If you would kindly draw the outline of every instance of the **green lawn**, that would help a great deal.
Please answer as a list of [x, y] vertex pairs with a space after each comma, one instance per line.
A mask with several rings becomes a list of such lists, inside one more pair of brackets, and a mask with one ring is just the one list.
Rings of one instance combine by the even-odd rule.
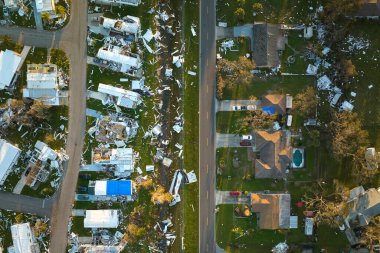
[[[262, 230], [258, 228], [255, 214], [247, 218], [240, 218], [235, 216], [233, 211], [234, 207], [233, 205], [219, 205], [217, 214], [216, 215], [216, 240], [218, 245], [226, 250], [226, 252], [244, 253], [259, 252], [265, 253], [269, 252], [276, 244], [285, 240], [285, 235], [277, 231], [267, 230]], [[236, 239], [238, 236], [232, 232], [232, 229], [238, 227], [248, 234]], [[239, 244], [246, 246], [241, 248], [237, 248]]]
[[251, 84], [245, 85], [240, 84], [224, 90], [223, 98], [224, 100], [243, 99], [249, 99], [250, 95], [259, 98], [264, 95], [269, 91], [273, 92], [288, 93], [294, 95], [298, 93], [302, 90], [308, 85], [313, 85], [315, 81], [315, 77], [305, 76], [272, 76], [274, 77], [262, 78], [254, 78]]
[[219, 53], [223, 59], [224, 58], [225, 58], [231, 61], [236, 60], [241, 56], [245, 56], [248, 52], [250, 55], [251, 51], [250, 45], [250, 41], [248, 38], [240, 37], [241, 38], [237, 38], [231, 39], [234, 41], [234, 45], [235, 45], [232, 49], [225, 52], [221, 50], [220, 51], [222, 42], [226, 41], [225, 39], [217, 41], [217, 53]]
[[221, 133], [236, 133], [234, 134], [240, 133], [241, 123], [240, 123], [245, 117], [249, 115], [249, 111], [240, 111], [232, 112], [226, 111], [216, 112], [216, 132]]
[[[246, 0], [243, 6], [239, 5], [238, 1], [218, 0], [217, 3], [217, 22], [227, 22], [228, 26], [232, 26], [243, 23], [263, 22], [264, 21], [270, 23], [286, 23], [290, 24], [309, 23], [311, 19], [310, 16], [314, 13], [317, 6], [319, 6], [320, 0], [306, 0], [302, 1], [294, 0]], [[245, 15], [244, 19], [240, 21], [235, 18], [234, 11], [241, 6], [245, 11]], [[252, 5], [255, 3], [261, 3], [263, 7], [263, 10], [255, 16], [253, 16], [253, 9]], [[313, 10], [310, 9], [311, 6]]]

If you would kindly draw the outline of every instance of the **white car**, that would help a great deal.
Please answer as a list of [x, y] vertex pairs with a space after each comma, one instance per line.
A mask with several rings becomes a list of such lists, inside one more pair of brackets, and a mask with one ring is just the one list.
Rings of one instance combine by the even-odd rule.
[[257, 106], [255, 105], [248, 105], [247, 108], [247, 110], [252, 111], [253, 111], [257, 110]]
[[232, 110], [235, 111], [240, 111], [241, 110], [241, 106], [232, 106]]
[[252, 135], [242, 135], [242, 138], [240, 139], [245, 140], [252, 140]]

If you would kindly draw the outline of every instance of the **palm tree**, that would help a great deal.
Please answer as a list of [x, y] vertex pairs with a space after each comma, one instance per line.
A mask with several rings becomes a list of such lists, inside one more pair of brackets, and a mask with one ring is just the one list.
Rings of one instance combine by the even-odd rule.
[[5, 35], [2, 37], [2, 45], [6, 47], [8, 47], [12, 42], [11, 38], [9, 36]]
[[56, 13], [57, 13], [61, 16], [63, 16], [66, 12], [66, 11], [65, 7], [61, 5], [57, 5], [56, 8]]
[[43, 12], [41, 15], [42, 20], [47, 23], [49, 23], [50, 19], [50, 13], [48, 12]]

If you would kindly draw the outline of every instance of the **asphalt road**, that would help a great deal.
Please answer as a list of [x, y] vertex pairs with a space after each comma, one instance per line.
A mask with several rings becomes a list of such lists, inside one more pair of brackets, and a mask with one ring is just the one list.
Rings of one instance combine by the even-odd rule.
[[210, 252], [214, 253], [216, 251], [215, 236], [215, 186], [216, 182], [215, 159], [215, 101], [216, 71], [216, 50], [215, 29], [216, 25], [215, 4], [215, 0], [201, 0], [200, 13], [200, 79], [199, 102], [199, 160], [200, 175], [199, 186], [199, 252], [204, 253]]
[[27, 213], [31, 213], [36, 214], [43, 217], [50, 217], [52, 204], [54, 199], [40, 199], [22, 195], [15, 194], [8, 192], [0, 192], [0, 209], [12, 210], [13, 211]]
[[[70, 22], [64, 29], [54, 32], [15, 27], [0, 27], [0, 35], [8, 35], [18, 43], [33, 46], [49, 48], [60, 48], [65, 51], [70, 60], [69, 113], [69, 129], [66, 148], [66, 152], [69, 156], [69, 160], [65, 165], [65, 176], [58, 191], [53, 198], [51, 218], [52, 233], [51, 236], [50, 251], [55, 253], [66, 252], [67, 240], [67, 227], [74, 199], [80, 164], [83, 146], [85, 132], [86, 84], [87, 62], [87, 45], [86, 41], [87, 33], [87, 0], [77, 0], [72, 1]], [[5, 199], [0, 207], [7, 209], [15, 209], [23, 212], [38, 213], [35, 209], [42, 206], [41, 200], [34, 198], [28, 198], [29, 207], [22, 207], [24, 198], [14, 199], [12, 201], [10, 197]]]

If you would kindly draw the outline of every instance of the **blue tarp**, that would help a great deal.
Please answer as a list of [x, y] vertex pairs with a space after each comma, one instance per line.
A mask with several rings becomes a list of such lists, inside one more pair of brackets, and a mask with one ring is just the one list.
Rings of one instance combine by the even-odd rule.
[[108, 197], [109, 196], [121, 196], [119, 195], [126, 196], [131, 196], [132, 194], [132, 181], [130, 180], [117, 181], [115, 180], [109, 180], [111, 181], [107, 181], [107, 189], [106, 189]]
[[263, 107], [262, 110], [262, 112], [266, 114], [270, 114], [270, 115], [275, 113], [275, 108], [271, 106], [266, 106], [268, 107]]

